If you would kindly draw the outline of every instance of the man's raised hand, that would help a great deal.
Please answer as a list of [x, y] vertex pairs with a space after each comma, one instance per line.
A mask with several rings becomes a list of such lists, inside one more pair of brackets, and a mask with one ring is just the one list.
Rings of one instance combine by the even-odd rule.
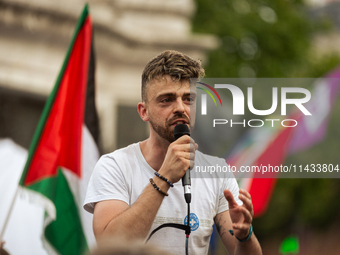
[[178, 182], [189, 168], [192, 169], [194, 165], [195, 153], [198, 147], [198, 146], [190, 136], [184, 135], [169, 145], [165, 158], [161, 167], [159, 173], [167, 178], [174, 183]]
[[232, 222], [232, 226], [234, 234], [240, 240], [244, 239], [248, 236], [253, 217], [254, 212], [253, 211], [253, 207], [251, 197], [249, 193], [245, 189], [240, 189], [239, 199], [243, 202], [243, 205], [238, 205], [235, 200], [231, 192], [228, 189], [224, 190], [224, 195], [228, 202], [229, 206], [229, 211]]

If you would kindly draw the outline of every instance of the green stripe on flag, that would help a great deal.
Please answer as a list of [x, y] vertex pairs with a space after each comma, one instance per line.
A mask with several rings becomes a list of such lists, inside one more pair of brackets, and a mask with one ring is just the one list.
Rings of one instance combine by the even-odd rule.
[[45, 230], [45, 234], [46, 238], [60, 254], [83, 254], [88, 251], [88, 247], [84, 233], [83, 233], [81, 221], [79, 217], [78, 208], [75, 201], [67, 181], [62, 171], [59, 168], [58, 175], [56, 178], [45, 179], [44, 181], [49, 182], [56, 187], [53, 201], [56, 207], [56, 220], [47, 226]]
[[62, 171], [59, 168], [57, 177], [50, 178], [46, 178], [30, 186], [29, 190], [38, 191], [38, 194], [43, 192], [43, 196], [48, 198], [53, 204], [56, 210], [56, 218], [52, 219], [50, 214], [46, 211], [45, 215], [45, 220], [48, 224], [45, 230], [45, 238], [53, 247], [55, 249], [61, 254], [83, 254], [88, 251], [88, 246], [79, 215], [79, 210], [66, 178]]

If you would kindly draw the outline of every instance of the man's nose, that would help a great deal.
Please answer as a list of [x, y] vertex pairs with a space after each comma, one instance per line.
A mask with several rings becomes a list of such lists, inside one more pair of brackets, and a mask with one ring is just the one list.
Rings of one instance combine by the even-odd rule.
[[174, 106], [174, 112], [179, 112], [183, 113], [185, 110], [185, 106], [183, 101], [182, 98], [178, 98], [175, 103]]

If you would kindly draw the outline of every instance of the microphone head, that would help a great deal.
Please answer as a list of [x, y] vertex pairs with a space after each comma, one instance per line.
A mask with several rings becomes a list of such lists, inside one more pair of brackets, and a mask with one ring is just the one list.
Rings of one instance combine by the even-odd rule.
[[176, 140], [182, 136], [185, 135], [189, 135], [190, 137], [190, 132], [188, 126], [185, 124], [179, 124], [175, 126], [174, 131], [174, 136], [175, 140]]

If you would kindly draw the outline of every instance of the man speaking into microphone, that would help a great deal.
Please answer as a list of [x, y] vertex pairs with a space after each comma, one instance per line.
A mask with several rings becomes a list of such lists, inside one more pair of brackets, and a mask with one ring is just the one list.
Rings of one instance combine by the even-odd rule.
[[[193, 168], [194, 164], [201, 165], [226, 165], [225, 160], [203, 154], [197, 150], [198, 146], [188, 134], [181, 135], [175, 139], [174, 134], [175, 126], [182, 124], [187, 126], [190, 131], [194, 126], [194, 117], [190, 116], [190, 108], [196, 103], [196, 97], [194, 93], [190, 93], [190, 79], [204, 77], [204, 71], [200, 63], [181, 53], [174, 51], [165, 51], [148, 62], [142, 74], [142, 101], [138, 105], [138, 112], [143, 121], [148, 121], [150, 128], [150, 134], [148, 139], [102, 156], [94, 169], [88, 188], [84, 204], [84, 208], [93, 214], [93, 228], [96, 238], [115, 236], [124, 237], [129, 240], [138, 239], [147, 240], [151, 232], [163, 224], [169, 223], [186, 225], [188, 223], [187, 202], [184, 198], [184, 193], [181, 181], [186, 172]], [[148, 242], [158, 246], [175, 254], [184, 254], [188, 246], [188, 253], [194, 255], [208, 253], [210, 239], [214, 223], [229, 254], [263, 254], [251, 226], [253, 213], [251, 198], [248, 192], [239, 189], [234, 177], [229, 178], [191, 178], [191, 187], [186, 187], [192, 194], [191, 198], [189, 220], [191, 232], [187, 244], [183, 230], [171, 227], [163, 228], [152, 235]]]

